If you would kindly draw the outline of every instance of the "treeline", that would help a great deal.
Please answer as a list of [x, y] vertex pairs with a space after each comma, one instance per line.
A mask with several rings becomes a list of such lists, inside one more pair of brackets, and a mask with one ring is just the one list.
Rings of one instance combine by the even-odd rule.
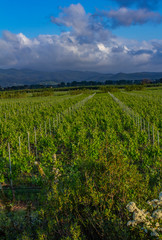
[[161, 79], [153, 80], [146, 79], [138, 80], [106, 80], [105, 82], [91, 81], [80, 81], [82, 82], [75, 81], [66, 83], [62, 82], [56, 86], [59, 87], [65, 87], [82, 86], [92, 86], [109, 85], [138, 85], [143, 84], [141, 85], [150, 84], [155, 84], [162, 83], [162, 77]]
[[157, 86], [157, 84], [161, 84], [162, 82], [162, 78], [155, 80], [144, 79], [142, 80], [106, 80], [105, 82], [93, 81], [80, 81], [66, 82], [68, 83], [63, 82], [59, 83], [56, 85], [44, 85], [40, 84], [32, 85], [14, 86], [2, 88], [0, 85], [0, 91], [17, 90], [25, 90], [32, 89], [30, 90], [41, 89], [39, 90], [53, 88], [56, 90], [54, 91], [59, 91], [61, 87], [61, 89], [66, 88], [63, 90], [69, 90], [69, 86], [70, 87], [73, 89], [76, 87], [82, 87], [98, 89], [100, 87], [98, 86], [109, 85], [120, 85], [118, 86], [127, 85], [146, 85]]
[[[56, 86], [49, 86], [37, 85], [27, 86], [27, 85], [16, 87], [11, 87], [0, 89], [0, 99], [19, 98], [24, 98], [29, 96], [32, 97], [42, 97], [53, 96], [55, 92], [61, 91], [62, 92], [68, 91], [69, 95], [74, 95], [82, 93], [88, 93], [92, 90], [98, 90], [101, 92], [115, 92], [120, 90], [118, 89], [124, 89], [125, 91], [142, 90], [146, 87], [155, 87], [162, 86], [161, 83], [143, 83], [145, 82], [138, 84], [129, 84], [125, 85], [117, 84], [109, 84], [108, 85], [109, 81], [104, 82], [106, 83], [101, 83], [97, 85], [97, 82], [93, 82], [96, 84], [92, 85], [79, 85], [84, 82], [80, 82], [72, 82], [73, 86], [68, 86], [62, 83], [60, 85]], [[89, 83], [88, 81], [87, 84]]]

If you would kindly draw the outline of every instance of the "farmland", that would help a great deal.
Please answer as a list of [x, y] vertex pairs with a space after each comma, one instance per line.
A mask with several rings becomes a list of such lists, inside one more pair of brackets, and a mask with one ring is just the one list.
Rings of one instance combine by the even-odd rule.
[[106, 93], [91, 91], [71, 95], [67, 92], [50, 94], [52, 96], [34, 97], [29, 95], [23, 98], [1, 99], [0, 104], [0, 175], [1, 199], [0, 232], [3, 239], [108, 239], [158, 239], [150, 235], [151, 231], [143, 231], [141, 225], [128, 228], [127, 224], [131, 216], [126, 207], [129, 202], [135, 202], [140, 209], [147, 208], [147, 201], [158, 197], [161, 190], [161, 131], [162, 127], [161, 88], [138, 91], [125, 92], [124, 90], [111, 93]]

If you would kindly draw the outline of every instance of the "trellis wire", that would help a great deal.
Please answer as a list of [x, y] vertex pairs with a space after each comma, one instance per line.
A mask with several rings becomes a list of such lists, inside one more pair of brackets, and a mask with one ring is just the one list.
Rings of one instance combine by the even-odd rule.
[[[109, 92], [108, 92], [110, 96], [114, 99], [114, 101], [118, 103], [119, 105], [123, 110], [124, 111], [132, 118], [132, 116], [136, 115], [135, 114], [134, 111], [127, 106], [112, 94]], [[142, 130], [146, 131], [145, 126], [145, 120], [141, 118], [138, 114], [137, 118], [138, 116], [138, 130], [141, 130], [142, 132]], [[155, 128], [154, 130], [154, 125], [152, 125], [152, 143], [154, 146], [155, 142], [155, 133], [154, 135]], [[151, 138], [150, 137], [150, 124], [148, 121], [148, 140], [149, 142]], [[157, 143], [159, 146], [159, 134], [158, 132], [157, 139]], [[143, 129], [142, 127], [142, 122], [144, 125]]]

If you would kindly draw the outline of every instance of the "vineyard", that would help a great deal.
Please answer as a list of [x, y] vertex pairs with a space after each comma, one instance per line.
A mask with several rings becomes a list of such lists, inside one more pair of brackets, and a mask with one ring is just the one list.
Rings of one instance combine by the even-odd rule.
[[41, 97], [37, 96], [33, 97], [29, 95], [23, 98], [15, 99], [0, 99], [0, 106], [0, 231], [1, 239], [27, 239], [59, 239], [63, 240], [78, 239], [111, 239], [115, 240], [122, 239], [131, 240], [144, 239], [160, 239], [161, 233], [157, 225], [161, 223], [161, 218], [154, 219], [153, 228], [144, 229], [142, 221], [135, 225], [128, 226], [128, 222], [131, 218], [131, 214], [126, 207], [128, 203], [133, 202], [141, 209], [154, 208], [147, 205], [148, 200], [157, 199], [161, 190], [161, 167], [162, 127], [161, 88], [127, 92], [123, 91], [102, 93], [98, 91], [84, 92], [75, 95], [68, 92]]

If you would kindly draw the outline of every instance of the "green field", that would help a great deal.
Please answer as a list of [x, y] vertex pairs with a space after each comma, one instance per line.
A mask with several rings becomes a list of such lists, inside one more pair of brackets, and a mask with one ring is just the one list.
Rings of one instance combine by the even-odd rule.
[[[0, 198], [0, 239], [27, 239], [59, 239], [63, 240], [78, 239], [108, 239], [113, 240], [124, 239], [128, 240], [147, 239], [160, 239], [161, 235], [158, 226], [161, 222], [161, 218], [153, 218], [151, 228], [146, 227], [142, 221], [136, 225], [127, 226], [128, 221], [132, 219], [132, 214], [125, 208], [129, 202], [135, 202], [139, 209], [146, 209], [153, 212], [153, 207], [147, 205], [147, 201], [158, 198], [161, 188], [161, 150], [162, 142], [161, 138], [162, 122], [162, 88], [149, 88], [145, 90], [127, 92], [123, 90], [110, 93], [90, 91], [70, 93], [66, 92], [54, 92], [49, 96], [40, 96], [29, 93], [23, 98], [0, 99]], [[156, 232], [157, 236], [152, 235]]]

